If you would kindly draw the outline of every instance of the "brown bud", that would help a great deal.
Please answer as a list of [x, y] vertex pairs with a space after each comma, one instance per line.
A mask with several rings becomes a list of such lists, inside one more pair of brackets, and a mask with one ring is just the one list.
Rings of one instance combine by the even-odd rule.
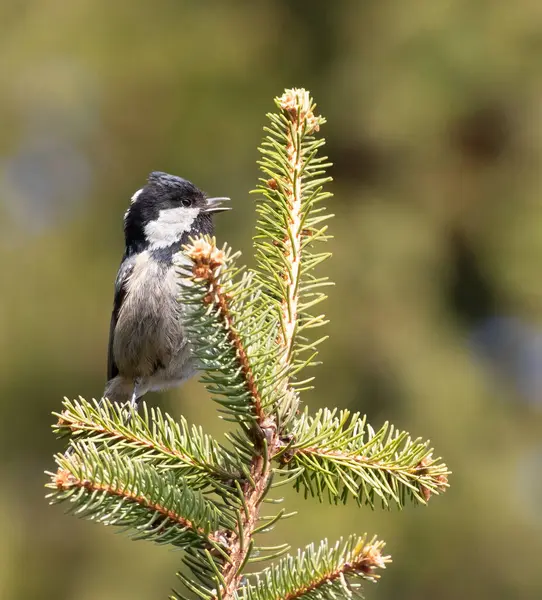
[[194, 277], [202, 279], [208, 279], [210, 275], [210, 270], [208, 265], [204, 264], [196, 264], [193, 269], [193, 273]]
[[210, 259], [209, 264], [210, 264], [210, 268], [214, 270], [225, 263], [225, 254], [221, 249], [214, 248], [210, 255]]
[[190, 246], [186, 247], [186, 253], [193, 261], [197, 263], [202, 262], [207, 262], [213, 250], [214, 246], [205, 239], [198, 239]]
[[421, 485], [420, 486], [420, 491], [426, 502], [427, 502], [430, 500], [432, 493], [430, 489], [425, 486]]
[[318, 117], [314, 115], [312, 111], [309, 111], [306, 116], [307, 131], [308, 135], [314, 132], [318, 132], [320, 128], [320, 121]]
[[69, 424], [68, 420], [64, 418], [64, 415], [66, 415], [66, 413], [64, 410], [61, 415], [58, 419], [57, 424], [58, 427], [64, 427], [69, 425]]
[[279, 100], [279, 104], [281, 108], [287, 112], [290, 116], [293, 121], [297, 118], [297, 105], [296, 90], [286, 90], [285, 92]]
[[448, 478], [446, 474], [442, 474], [437, 477], [437, 486], [439, 490], [443, 491], [447, 488], [448, 484]]
[[[431, 457], [429, 456], [423, 458], [416, 466], [415, 473], [422, 476], [428, 474], [428, 470], [427, 468], [430, 462]], [[422, 495], [425, 501], [427, 502], [430, 500], [432, 493], [430, 489], [422, 484], [419, 484], [419, 488]]]
[[54, 483], [58, 489], [67, 489], [73, 486], [78, 480], [68, 471], [64, 469], [59, 468], [55, 475], [52, 479]]
[[372, 574], [375, 568], [385, 568], [386, 558], [382, 556], [381, 549], [373, 545], [365, 548], [360, 559], [358, 568], [364, 573], [368, 575]]

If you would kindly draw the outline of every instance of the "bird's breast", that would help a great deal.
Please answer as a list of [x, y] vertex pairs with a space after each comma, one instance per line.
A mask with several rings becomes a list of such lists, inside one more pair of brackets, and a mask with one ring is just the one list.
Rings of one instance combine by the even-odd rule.
[[184, 343], [179, 307], [177, 299], [179, 291], [178, 283], [174, 267], [170, 264], [166, 264], [155, 260], [149, 252], [144, 251], [137, 258], [133, 270], [126, 284], [126, 296], [120, 311], [114, 335], [113, 350], [115, 360], [122, 375], [130, 377], [146, 377], [167, 366], [173, 356], [179, 352]]

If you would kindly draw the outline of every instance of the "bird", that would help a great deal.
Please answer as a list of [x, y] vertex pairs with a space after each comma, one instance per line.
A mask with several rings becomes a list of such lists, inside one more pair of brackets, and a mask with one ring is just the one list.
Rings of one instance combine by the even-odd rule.
[[183, 247], [191, 238], [214, 234], [213, 215], [230, 209], [222, 204], [230, 199], [223, 197], [209, 198], [191, 182], [178, 176], [154, 170], [148, 177], [146, 185], [135, 192], [124, 216], [125, 249], [115, 282], [113, 307], [110, 325], [107, 366], [107, 381], [103, 396], [113, 403], [137, 409], [141, 397], [149, 391], [159, 391], [176, 387], [194, 375], [198, 369], [197, 361], [192, 355], [183, 324], [183, 308], [179, 301], [180, 283], [175, 266]]

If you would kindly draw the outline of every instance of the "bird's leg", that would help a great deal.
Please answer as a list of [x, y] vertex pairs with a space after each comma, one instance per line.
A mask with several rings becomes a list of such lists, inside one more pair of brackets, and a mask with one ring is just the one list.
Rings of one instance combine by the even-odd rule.
[[124, 425], [128, 425], [131, 420], [131, 411], [137, 411], [138, 405], [138, 390], [140, 383], [140, 379], [136, 378], [134, 381], [132, 396], [131, 397], [128, 404], [129, 411], [125, 415], [124, 421]]
[[[137, 411], [138, 405], [138, 393], [140, 386], [141, 382], [139, 378], [136, 378], [134, 381], [132, 394], [128, 402], [123, 405], [129, 410], [123, 411], [123, 425], [128, 425], [131, 420], [131, 410]], [[73, 455], [74, 451], [73, 446], [70, 446], [64, 453], [64, 457], [68, 458]], [[114, 404], [121, 404], [119, 403], [114, 402]], [[106, 390], [107, 393], [107, 387]]]
[[133, 410], [137, 410], [137, 401], [138, 397], [137, 393], [140, 382], [139, 377], [134, 380], [133, 392], [130, 401], [130, 406]]

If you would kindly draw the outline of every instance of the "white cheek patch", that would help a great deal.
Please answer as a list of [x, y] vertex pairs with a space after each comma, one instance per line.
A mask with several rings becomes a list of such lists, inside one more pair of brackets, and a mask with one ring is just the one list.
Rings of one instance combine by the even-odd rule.
[[152, 221], [145, 226], [145, 237], [151, 248], [157, 248], [166, 247], [179, 241], [183, 233], [190, 231], [191, 227], [199, 212], [199, 208], [192, 208], [178, 207], [160, 211], [158, 219]]

